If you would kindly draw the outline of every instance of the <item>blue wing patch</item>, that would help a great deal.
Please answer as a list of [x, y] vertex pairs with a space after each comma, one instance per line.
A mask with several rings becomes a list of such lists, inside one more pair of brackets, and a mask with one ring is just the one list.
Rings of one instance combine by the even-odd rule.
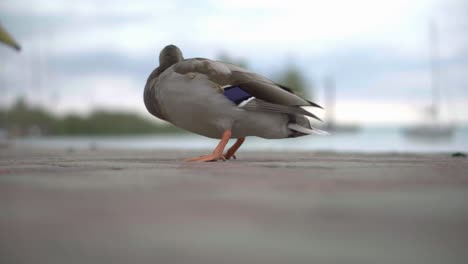
[[224, 88], [224, 93], [223, 91], [224, 96], [237, 105], [248, 99], [254, 97], [248, 93], [238, 86], [232, 86], [230, 87]]

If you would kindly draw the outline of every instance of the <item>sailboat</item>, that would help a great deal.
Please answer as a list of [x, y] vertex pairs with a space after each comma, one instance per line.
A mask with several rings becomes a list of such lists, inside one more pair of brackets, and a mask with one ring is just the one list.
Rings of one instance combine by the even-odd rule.
[[430, 70], [432, 94], [432, 104], [427, 108], [428, 122], [425, 123], [407, 127], [403, 129], [403, 135], [414, 138], [441, 139], [449, 139], [453, 136], [455, 129], [455, 125], [441, 123], [440, 118], [440, 71], [438, 51], [438, 33], [436, 25], [432, 20], [430, 23], [429, 37], [430, 51]]

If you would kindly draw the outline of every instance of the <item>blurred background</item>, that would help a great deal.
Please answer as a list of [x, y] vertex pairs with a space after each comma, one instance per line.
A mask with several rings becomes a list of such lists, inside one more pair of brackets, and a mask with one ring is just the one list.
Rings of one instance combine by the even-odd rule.
[[276, 1], [266, 0], [208, 1], [114, 1], [4, 0], [0, 2], [0, 25], [21, 47], [20, 52], [5, 45], [0, 45], [0, 141], [2, 145], [21, 144], [51, 147], [165, 149], [211, 149], [218, 141], [186, 133], [151, 116], [144, 107], [142, 95], [147, 76], [158, 64], [158, 53], [167, 43], [181, 47], [185, 57], [204, 57], [238, 64], [294, 89], [326, 108], [326, 112], [320, 113], [325, 122], [318, 125], [332, 133], [327, 137], [309, 137], [281, 140], [249, 139], [243, 150], [305, 150], [378, 152], [437, 152], [468, 151], [468, 3], [462, 0], [390, 1], [357, 0], [353, 1]]

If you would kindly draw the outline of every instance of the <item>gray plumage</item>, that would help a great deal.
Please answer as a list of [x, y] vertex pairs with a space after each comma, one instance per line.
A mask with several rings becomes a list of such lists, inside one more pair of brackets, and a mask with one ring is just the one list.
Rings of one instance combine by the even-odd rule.
[[309, 116], [320, 121], [322, 120], [312, 113], [307, 111], [300, 107], [284, 105], [276, 104], [267, 102], [262, 100], [255, 99], [250, 101], [243, 106], [242, 105], [242, 109], [253, 111], [258, 111], [273, 112], [287, 114], [300, 115], [304, 115]]
[[[287, 89], [262, 76], [231, 64], [199, 58], [189, 59], [184, 59], [179, 49], [175, 46], [169, 45], [162, 50], [160, 56], [160, 66], [153, 71], [147, 81], [144, 92], [144, 100], [147, 110], [152, 114], [157, 117], [189, 131], [212, 138], [220, 138], [224, 131], [232, 130], [231, 138], [242, 138], [248, 136], [257, 136], [265, 138], [281, 138], [301, 136], [313, 130], [306, 116], [318, 119], [315, 115], [303, 109], [302, 106], [320, 107], [319, 106], [293, 93]], [[237, 86], [256, 98], [243, 104], [237, 105], [231, 101], [222, 93], [225, 86]], [[291, 124], [295, 124], [306, 129], [297, 129], [297, 126], [287, 126]]]

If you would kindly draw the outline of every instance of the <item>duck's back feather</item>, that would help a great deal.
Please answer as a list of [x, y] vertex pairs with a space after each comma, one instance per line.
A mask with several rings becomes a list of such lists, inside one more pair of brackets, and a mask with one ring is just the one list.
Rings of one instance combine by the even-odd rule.
[[258, 99], [268, 102], [276, 104], [292, 106], [311, 106], [318, 107], [318, 105], [307, 100], [293, 93], [291, 89], [282, 86], [262, 76], [232, 64], [209, 60], [207, 59], [196, 58], [194, 59], [188, 59], [177, 63], [174, 67], [174, 71], [181, 74], [194, 73], [198, 73], [206, 75], [212, 81], [221, 87], [232, 86], [237, 86], [242, 88], [242, 89]]

